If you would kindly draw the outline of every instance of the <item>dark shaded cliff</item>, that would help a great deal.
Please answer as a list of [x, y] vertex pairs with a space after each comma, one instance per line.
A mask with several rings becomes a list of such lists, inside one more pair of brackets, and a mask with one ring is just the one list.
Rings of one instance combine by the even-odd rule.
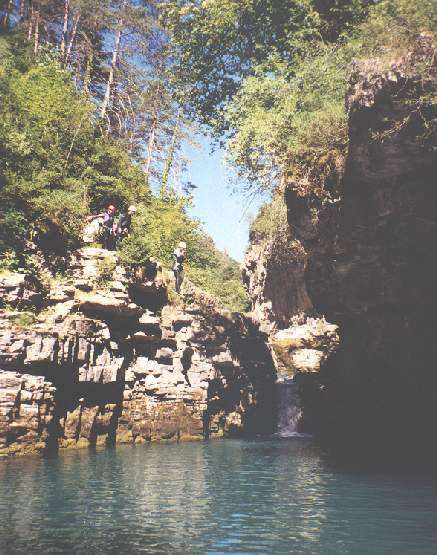
[[[349, 147], [343, 174], [324, 198], [299, 195], [294, 183], [288, 183], [284, 194], [291, 238], [304, 250], [304, 276], [302, 280], [302, 264], [291, 264], [295, 253], [289, 252], [289, 268], [284, 264], [275, 266], [275, 280], [284, 284], [279, 290], [290, 296], [289, 287], [296, 288], [290, 297], [298, 299], [308, 295], [313, 310], [340, 326], [340, 344], [338, 350], [330, 356], [304, 392], [307, 413], [314, 430], [322, 437], [345, 447], [360, 444], [365, 451], [371, 447], [406, 456], [424, 449], [436, 451], [432, 437], [437, 420], [436, 324], [437, 294], [437, 204], [435, 138], [435, 52], [430, 38], [424, 34], [413, 52], [384, 70], [378, 69], [378, 61], [374, 60], [353, 69], [346, 101], [349, 119]], [[299, 302], [290, 302], [288, 315], [288, 325], [293, 325], [293, 317], [303, 309]], [[254, 284], [269, 280], [247, 267]], [[268, 302], [269, 290], [262, 287], [258, 296]], [[281, 310], [277, 323], [283, 327], [284, 314]], [[269, 261], [263, 260], [262, 266], [269, 268]]]

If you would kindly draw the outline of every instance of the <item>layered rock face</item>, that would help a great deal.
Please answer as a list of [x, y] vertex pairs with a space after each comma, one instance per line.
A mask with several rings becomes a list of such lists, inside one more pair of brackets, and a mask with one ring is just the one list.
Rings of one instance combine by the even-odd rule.
[[[296, 291], [290, 297], [308, 296], [315, 311], [340, 326], [340, 347], [321, 362], [316, 384], [309, 390], [307, 407], [315, 430], [325, 437], [349, 442], [353, 438], [367, 446], [373, 444], [390, 449], [404, 445], [406, 436], [412, 449], [427, 446], [437, 418], [437, 375], [434, 369], [437, 354], [435, 336], [437, 260], [435, 253], [437, 221], [437, 190], [435, 186], [435, 130], [432, 119], [435, 108], [431, 102], [436, 80], [431, 67], [435, 58], [430, 39], [424, 35], [414, 52], [385, 71], [376, 71], [376, 61], [354, 69], [346, 102], [349, 115], [349, 151], [336, 194], [323, 199], [299, 196], [293, 184], [289, 184], [285, 193], [291, 237], [303, 248], [305, 264], [303, 281], [301, 266], [284, 271], [276, 264], [276, 281], [285, 283], [279, 290], [286, 292], [300, 282], [301, 294]], [[273, 278], [262, 276], [263, 268], [269, 268], [269, 254], [265, 251], [268, 259], [257, 265], [252, 282], [267, 283]], [[263, 295], [268, 301], [269, 291], [266, 287], [254, 297], [257, 304]], [[289, 323], [301, 308], [298, 303], [288, 313]], [[293, 368], [293, 349], [291, 345], [287, 353]], [[279, 328], [285, 318], [281, 310], [278, 315]], [[305, 316], [301, 316], [297, 325], [305, 325]]]
[[[101, 249], [83, 248], [72, 257], [68, 276], [63, 282], [53, 280], [45, 291], [35, 291], [37, 286], [14, 274], [0, 278], [4, 307], [0, 314], [0, 418], [0, 454], [15, 454], [66, 447], [121, 442], [136, 443], [155, 440], [197, 439], [232, 434], [269, 431], [273, 428], [272, 413], [274, 370], [270, 350], [256, 324], [246, 317], [219, 310], [215, 300], [187, 282], [182, 296], [176, 304], [169, 304], [167, 285], [160, 268], [153, 264], [144, 269], [127, 271], [119, 265], [115, 254]], [[44, 307], [36, 316], [18, 309], [29, 304], [29, 298], [36, 294]]]

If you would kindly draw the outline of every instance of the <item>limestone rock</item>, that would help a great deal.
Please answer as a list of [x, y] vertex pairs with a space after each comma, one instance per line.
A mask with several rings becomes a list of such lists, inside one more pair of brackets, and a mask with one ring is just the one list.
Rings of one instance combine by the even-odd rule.
[[[0, 374], [0, 455], [49, 449], [77, 447], [116, 442], [195, 439], [210, 435], [227, 434], [223, 418], [213, 424], [215, 414], [235, 413], [240, 415], [240, 432], [259, 413], [265, 413], [271, 400], [271, 390], [275, 377], [271, 355], [263, 336], [251, 320], [220, 311], [214, 300], [187, 283], [181, 307], [168, 305], [165, 282], [158, 276], [159, 264], [153, 263], [142, 270], [122, 268], [118, 263], [116, 253], [88, 247], [73, 253], [67, 277], [61, 282], [51, 281], [45, 299], [45, 307], [25, 330], [17, 323], [24, 320], [20, 311], [0, 311], [0, 363], [4, 369]], [[26, 286], [21, 275], [4, 282], [5, 287], [19, 295]], [[99, 274], [102, 264], [111, 269], [115, 265], [110, 280], [102, 282]], [[259, 342], [263, 345], [261, 355], [253, 349]], [[251, 417], [242, 418], [246, 411]], [[255, 398], [257, 410], [252, 409]]]
[[49, 430], [53, 417], [55, 388], [41, 376], [32, 376], [10, 372], [0, 371], [0, 456], [34, 453], [46, 449], [49, 436]]

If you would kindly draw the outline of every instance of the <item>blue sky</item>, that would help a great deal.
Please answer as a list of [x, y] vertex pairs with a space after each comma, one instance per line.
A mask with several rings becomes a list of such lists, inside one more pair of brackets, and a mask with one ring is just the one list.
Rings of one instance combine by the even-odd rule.
[[211, 235], [219, 249], [224, 250], [237, 261], [242, 262], [248, 241], [248, 234], [250, 221], [256, 214], [264, 199], [256, 198], [250, 203], [245, 195], [232, 192], [236, 183], [230, 184], [230, 173], [224, 163], [224, 153], [221, 149], [211, 154], [211, 146], [208, 138], [201, 137], [197, 139], [200, 144], [200, 149], [185, 145], [184, 154], [190, 159], [187, 170], [186, 178], [198, 187], [193, 192], [195, 206], [190, 210], [190, 214], [200, 219], [204, 224], [204, 229]]

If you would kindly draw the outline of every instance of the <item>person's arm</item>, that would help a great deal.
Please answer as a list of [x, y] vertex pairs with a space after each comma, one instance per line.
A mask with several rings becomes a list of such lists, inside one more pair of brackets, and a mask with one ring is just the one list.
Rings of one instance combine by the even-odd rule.
[[87, 216], [86, 220], [89, 222], [90, 222], [96, 219], [100, 218], [104, 218], [105, 214], [106, 213], [101, 213], [103, 214], [91, 215]]
[[175, 250], [172, 254], [173, 260], [173, 270], [177, 270], [179, 267], [178, 258], [178, 254]]

